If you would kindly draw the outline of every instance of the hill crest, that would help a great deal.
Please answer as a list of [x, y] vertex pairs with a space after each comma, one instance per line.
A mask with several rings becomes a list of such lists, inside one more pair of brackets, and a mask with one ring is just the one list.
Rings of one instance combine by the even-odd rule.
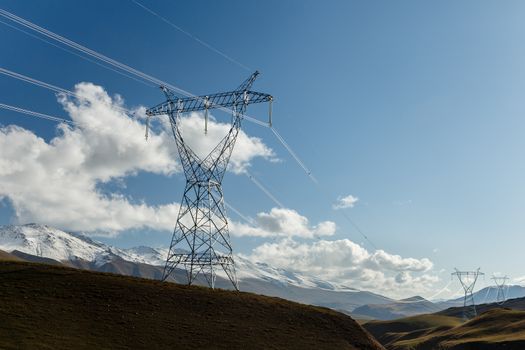
[[36, 348], [69, 349], [73, 343], [77, 349], [109, 348], [114, 349], [166, 349], [171, 348], [262, 349], [274, 348], [299, 349], [314, 348], [319, 349], [380, 350], [384, 348], [380, 345], [350, 317], [329, 309], [299, 304], [281, 299], [247, 293], [180, 285], [156, 281], [49, 265], [14, 262], [0, 262], [0, 272], [2, 279], [0, 286], [0, 311], [2, 318], [0, 325], [0, 349]]

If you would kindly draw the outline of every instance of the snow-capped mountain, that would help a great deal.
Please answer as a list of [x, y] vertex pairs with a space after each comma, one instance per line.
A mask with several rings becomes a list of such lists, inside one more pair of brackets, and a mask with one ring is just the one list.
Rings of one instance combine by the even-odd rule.
[[59, 261], [63, 261], [75, 259], [82, 259], [88, 261], [95, 261], [104, 256], [112, 254], [111, 249], [103, 244], [95, 242], [85, 237], [64, 232], [45, 225], [30, 224], [21, 226], [5, 226], [0, 229], [0, 249], [10, 252], [16, 250], [28, 254], [53, 259]]
[[273, 267], [265, 263], [257, 262], [253, 262], [241, 256], [235, 256], [235, 263], [237, 276], [240, 281], [251, 278], [263, 280], [271, 282], [276, 282], [306, 288], [313, 288], [334, 291], [357, 292], [359, 290], [323, 280], [314, 276], [288, 271], [284, 269]]
[[[79, 234], [65, 232], [45, 225], [33, 224], [22, 225], [0, 226], [0, 249], [9, 253], [20, 252], [31, 257], [48, 258], [71, 266], [101, 271], [118, 273], [150, 278], [160, 278], [166, 257], [168, 253], [167, 249], [142, 246], [126, 249], [122, 249], [106, 245]], [[330, 307], [349, 312], [358, 306], [370, 303], [378, 304], [390, 302], [393, 300], [373, 293], [361, 291], [304, 274], [273, 267], [265, 263], [253, 262], [242, 256], [235, 256], [237, 275], [240, 281], [241, 290], [280, 297], [300, 302]], [[230, 288], [227, 278], [219, 272], [218, 276], [217, 285], [222, 288]]]
[[140, 246], [127, 249], [120, 250], [122, 256], [125, 260], [147, 264], [155, 266], [164, 266], [168, 253], [168, 249], [162, 248], [153, 248], [146, 246]]
[[16, 251], [31, 255], [55, 260], [60, 262], [69, 261], [82, 260], [93, 263], [98, 266], [102, 265], [115, 259], [120, 258], [132, 262], [149, 264], [158, 266], [162, 265], [160, 257], [164, 252], [160, 249], [156, 250], [148, 247], [140, 247], [128, 249], [121, 249], [109, 246], [91, 239], [82, 235], [74, 233], [68, 233], [46, 225], [34, 224], [14, 226], [14, 225], [0, 227], [0, 249], [9, 252]]
[[[163, 266], [168, 252], [167, 249], [142, 246], [125, 249], [121, 249], [100, 243], [80, 234], [68, 233], [45, 225], [33, 224], [16, 226], [5, 226], [0, 228], [0, 249], [9, 252], [16, 250], [28, 254], [53, 259], [59, 261], [69, 261], [80, 259], [100, 265], [119, 257], [129, 262], [140, 263], [156, 266]], [[236, 269], [239, 280], [252, 278], [277, 283], [287, 284], [305, 288], [316, 288], [335, 291], [350, 291], [357, 292], [357, 290], [336, 284], [314, 277], [273, 267], [264, 263], [252, 262], [241, 256], [236, 256]]]
[[[110, 246], [76, 233], [69, 233], [49, 226], [37, 224], [0, 226], [0, 251], [5, 251], [25, 260], [44, 262], [57, 262], [79, 268], [130, 275], [147, 278], [158, 279], [162, 277], [164, 263], [169, 250], [165, 248], [156, 248], [142, 246], [125, 249]], [[274, 267], [264, 263], [251, 261], [242, 255], [235, 256], [236, 268], [241, 290], [279, 297], [299, 302], [329, 307], [345, 312], [357, 312], [361, 317], [369, 316], [375, 318], [390, 318], [406, 314], [418, 314], [462, 305], [463, 298], [443, 301], [408, 304], [404, 301], [397, 301], [369, 292], [361, 291], [305, 274]], [[475, 293], [475, 299], [480, 303], [496, 301], [497, 291], [496, 287], [487, 287]], [[525, 297], [525, 286], [511, 286], [505, 290], [507, 298]], [[232, 288], [226, 275], [218, 270], [217, 286], [221, 288]], [[184, 275], [180, 270], [179, 279]]]

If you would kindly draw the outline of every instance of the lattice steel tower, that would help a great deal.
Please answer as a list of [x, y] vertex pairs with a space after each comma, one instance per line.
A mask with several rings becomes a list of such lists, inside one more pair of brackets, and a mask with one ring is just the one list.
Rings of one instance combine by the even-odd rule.
[[473, 294], [473, 291], [478, 278], [480, 276], [485, 274], [481, 272], [479, 267], [476, 271], [460, 271], [455, 268], [456, 272], [452, 273], [452, 276], [457, 276], [464, 290], [465, 294], [464, 298], [463, 315], [463, 319], [469, 319], [477, 316], [477, 312]]
[[[238, 285], [228, 227], [228, 223], [221, 184], [241, 126], [241, 122], [248, 105], [256, 103], [269, 102], [271, 111], [272, 95], [251, 91], [251, 87], [259, 73], [255, 72], [234, 91], [218, 93], [204, 96], [180, 97], [165, 87], [161, 87], [166, 96], [166, 101], [147, 110], [147, 116], [168, 115], [186, 180], [186, 184], [163, 274], [163, 280], [167, 279], [174, 271], [177, 266], [185, 267], [189, 286], [193, 283], [199, 274], [203, 274], [210, 287], [214, 289], [217, 269], [223, 269], [237, 291]], [[204, 159], [200, 159], [184, 141], [180, 128], [180, 118], [183, 113], [198, 111], [205, 111], [204, 132], [207, 133], [208, 125], [208, 112], [212, 109], [232, 110], [232, 125], [227, 134]]]
[[506, 301], [505, 289], [507, 280], [509, 280], [509, 276], [505, 276], [499, 277], [493, 276], [491, 279], [494, 281], [497, 287], [497, 295], [496, 302], [501, 305]]

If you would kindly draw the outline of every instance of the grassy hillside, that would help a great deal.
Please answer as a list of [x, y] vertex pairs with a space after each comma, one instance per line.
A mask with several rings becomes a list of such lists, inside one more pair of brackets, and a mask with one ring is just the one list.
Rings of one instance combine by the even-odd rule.
[[23, 260], [14, 255], [6, 252], [2, 250], [0, 250], [0, 260], [7, 261], [20, 261]]
[[383, 348], [350, 317], [328, 309], [298, 304], [280, 299], [260, 296], [252, 294], [185, 286], [104, 273], [98, 273], [57, 266], [12, 261], [0, 263], [0, 349], [255, 349], [351, 349], [374, 350]]
[[[410, 349], [409, 345], [414, 345], [421, 342], [429, 336], [448, 329], [458, 326], [462, 323], [461, 319], [453, 317], [441, 315], [428, 314], [415, 316], [389, 321], [371, 321], [362, 325], [383, 344], [389, 348]], [[394, 347], [400, 343], [407, 346]], [[409, 344], [411, 340], [413, 343]]]
[[383, 344], [389, 349], [417, 350], [448, 349], [458, 350], [463, 349], [501, 349], [520, 350], [525, 349], [525, 311], [498, 308], [494, 308], [465, 323], [460, 318], [437, 314], [417, 316], [393, 321], [384, 321], [370, 322], [364, 325]]
[[[506, 300], [504, 304], [500, 305], [496, 303], [481, 304], [476, 306], [477, 312], [479, 315], [493, 309], [499, 309], [503, 307], [514, 310], [525, 311], [525, 298], [516, 298], [512, 299]], [[453, 307], [442, 311], [438, 312], [438, 314], [456, 317], [462, 317], [463, 313], [463, 307]]]

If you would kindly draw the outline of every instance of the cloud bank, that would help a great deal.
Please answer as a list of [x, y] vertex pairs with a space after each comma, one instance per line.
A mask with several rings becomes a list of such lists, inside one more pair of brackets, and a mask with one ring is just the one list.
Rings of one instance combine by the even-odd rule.
[[300, 242], [289, 238], [276, 242], [263, 244], [257, 247], [246, 257], [252, 260], [269, 263], [273, 266], [309, 274], [350, 287], [367, 290], [372, 290], [395, 296], [404, 296], [408, 294], [432, 292], [434, 284], [438, 282], [438, 278], [430, 273], [433, 265], [429, 259], [404, 258], [398, 255], [394, 255], [381, 250], [370, 252], [361, 246], [348, 239], [332, 240], [320, 240], [313, 242]]

